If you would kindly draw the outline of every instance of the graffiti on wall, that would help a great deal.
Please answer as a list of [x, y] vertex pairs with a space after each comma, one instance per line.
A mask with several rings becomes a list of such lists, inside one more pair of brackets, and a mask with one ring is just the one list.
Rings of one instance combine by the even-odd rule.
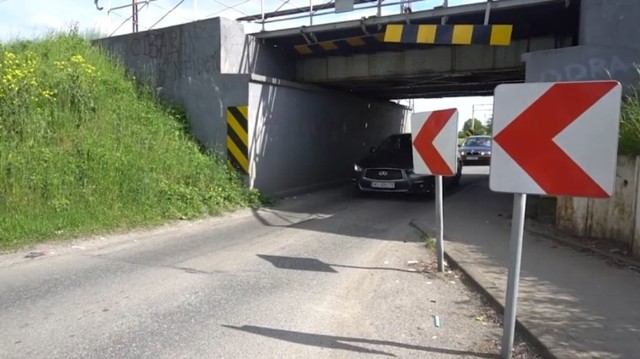
[[607, 57], [591, 57], [582, 62], [573, 62], [557, 68], [543, 71], [540, 75], [540, 82], [569, 81], [596, 80], [609, 79], [629, 79], [637, 74], [636, 69], [634, 64], [623, 60], [618, 55], [614, 55]]
[[145, 68], [152, 71], [155, 75], [156, 79], [161, 81], [186, 77], [192, 77], [207, 74], [212, 74], [218, 69], [218, 49], [213, 46], [209, 48], [199, 48], [189, 40], [192, 36], [190, 32], [181, 28], [162, 31], [145, 32], [131, 37], [127, 46], [128, 55], [138, 64], [143, 63]]
[[213, 74], [217, 67], [217, 61], [215, 55], [207, 55], [205, 56], [197, 56], [180, 60], [157, 62], [155, 70], [156, 74], [159, 79], [176, 79], [186, 77], [193, 77], [205, 74]]
[[158, 32], [149, 32], [142, 35], [133, 37], [130, 41], [128, 51], [134, 56], [143, 56], [155, 59], [164, 59], [177, 58], [181, 47], [180, 44], [181, 39], [179, 31], [173, 30], [174, 31]]

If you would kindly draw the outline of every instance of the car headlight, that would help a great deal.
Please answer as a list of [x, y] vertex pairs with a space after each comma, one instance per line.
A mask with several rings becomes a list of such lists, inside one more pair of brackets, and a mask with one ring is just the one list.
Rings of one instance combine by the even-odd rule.
[[480, 152], [480, 153], [483, 157], [486, 153], [484, 152]]
[[354, 164], [354, 168], [353, 168], [355, 172], [361, 172], [362, 170], [362, 168], [356, 164]]
[[460, 150], [460, 155], [463, 156], [465, 155], [465, 152], [461, 151]]

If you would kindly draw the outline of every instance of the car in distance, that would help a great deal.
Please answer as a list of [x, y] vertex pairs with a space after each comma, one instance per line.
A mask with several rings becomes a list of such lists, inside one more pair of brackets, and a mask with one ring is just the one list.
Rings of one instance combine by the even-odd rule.
[[[423, 193], [427, 194], [435, 192], [435, 179], [434, 175], [416, 174], [413, 170], [413, 163], [412, 138], [410, 133], [396, 134], [387, 137], [378, 147], [372, 147], [369, 154], [354, 164], [352, 180], [356, 192], [392, 192]], [[458, 155], [458, 166], [457, 173], [453, 176], [443, 177], [443, 184], [447, 185], [459, 183], [461, 177], [462, 165], [461, 159]]]
[[459, 154], [464, 165], [489, 165], [491, 160], [492, 137], [487, 135], [474, 135], [466, 138], [460, 145], [459, 150]]

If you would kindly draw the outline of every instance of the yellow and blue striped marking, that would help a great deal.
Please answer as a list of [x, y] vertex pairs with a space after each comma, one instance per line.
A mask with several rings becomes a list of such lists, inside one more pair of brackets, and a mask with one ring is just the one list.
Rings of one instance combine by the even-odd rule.
[[391, 24], [387, 25], [384, 37], [384, 42], [393, 43], [428, 44], [455, 45], [477, 45], [510, 46], [513, 25], [467, 25], [463, 24], [449, 25], [424, 24], [420, 25]]
[[374, 45], [380, 43], [383, 39], [385, 33], [379, 33], [370, 35], [347, 38], [320, 42], [312, 44], [305, 44], [295, 45], [294, 47], [298, 54], [303, 55], [321, 54], [339, 51], [349, 51], [349, 50], [367, 45]]
[[249, 173], [248, 137], [248, 106], [231, 106], [227, 108], [226, 118], [227, 120], [227, 136], [226, 140], [228, 157], [232, 166], [245, 174]]

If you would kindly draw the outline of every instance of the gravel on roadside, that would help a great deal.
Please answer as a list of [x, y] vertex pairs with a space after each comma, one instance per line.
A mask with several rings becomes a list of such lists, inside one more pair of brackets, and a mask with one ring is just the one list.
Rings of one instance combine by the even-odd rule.
[[[475, 286], [471, 279], [467, 277], [465, 273], [458, 269], [450, 267], [446, 262], [445, 273], [439, 273], [437, 269], [437, 261], [434, 249], [427, 249], [427, 252], [422, 259], [412, 264], [415, 268], [429, 279], [440, 278], [446, 281], [455, 281], [461, 283], [464, 292], [470, 299], [470, 305], [475, 308], [476, 315], [474, 319], [481, 322], [485, 325], [487, 333], [485, 340], [475, 343], [474, 351], [481, 353], [496, 353], [496, 359], [500, 353], [503, 328], [503, 315], [497, 311], [491, 303]], [[532, 342], [526, 338], [523, 334], [516, 330], [512, 358], [515, 359], [544, 359], [540, 352]]]

